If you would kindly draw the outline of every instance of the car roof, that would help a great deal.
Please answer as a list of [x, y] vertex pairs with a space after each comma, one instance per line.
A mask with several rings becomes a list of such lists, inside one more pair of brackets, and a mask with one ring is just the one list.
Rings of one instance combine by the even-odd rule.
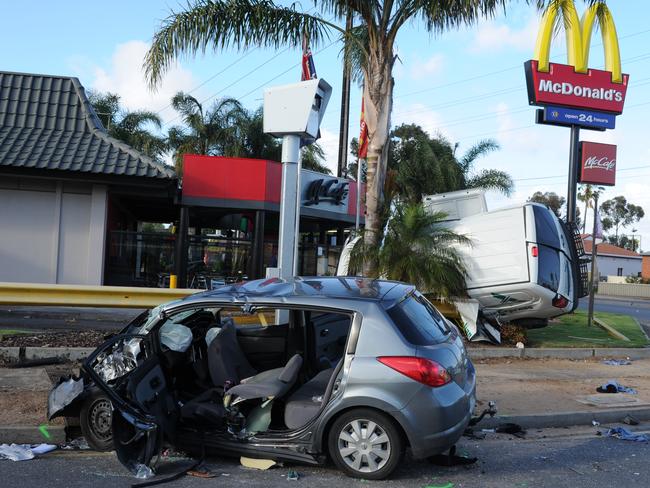
[[[268, 298], [272, 300], [298, 298], [312, 298], [322, 299], [326, 298], [370, 301], [391, 303], [414, 290], [414, 286], [399, 282], [358, 277], [336, 276], [315, 276], [313, 277], [296, 277], [289, 280], [284, 280], [277, 278], [262, 279], [229, 285], [221, 286], [212, 290], [190, 296], [183, 300], [200, 301], [214, 299], [240, 299], [253, 298], [258, 301]], [[383, 303], [385, 307], [389, 304]]]

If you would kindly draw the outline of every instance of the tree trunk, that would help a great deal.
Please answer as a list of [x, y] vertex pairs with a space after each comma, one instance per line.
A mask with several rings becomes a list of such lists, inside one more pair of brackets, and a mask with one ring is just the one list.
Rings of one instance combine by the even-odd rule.
[[[392, 107], [392, 98], [394, 83], [392, 76], [393, 55], [391, 51], [388, 55], [372, 53], [367, 67], [364, 74], [364, 89], [365, 117], [368, 130], [368, 136], [369, 142], [367, 160], [366, 193], [366, 209], [364, 242], [366, 246], [373, 247], [377, 245], [383, 223], [381, 218], [383, 199], [383, 190], [388, 158], [388, 142], [390, 127], [390, 115]], [[363, 270], [364, 276], [372, 277], [376, 275], [377, 263], [370, 257], [364, 263]]]

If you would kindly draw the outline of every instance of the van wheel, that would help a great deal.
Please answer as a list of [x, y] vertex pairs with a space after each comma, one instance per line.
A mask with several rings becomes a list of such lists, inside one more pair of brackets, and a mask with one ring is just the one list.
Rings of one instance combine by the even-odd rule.
[[98, 390], [93, 390], [85, 400], [80, 410], [80, 425], [82, 433], [88, 444], [92, 449], [103, 452], [113, 450], [112, 419], [112, 406], [107, 396]]
[[336, 466], [351, 477], [378, 480], [388, 477], [398, 465], [403, 455], [404, 445], [401, 434], [390, 417], [370, 409], [355, 409], [342, 414], [333, 424], [328, 437], [328, 451]]

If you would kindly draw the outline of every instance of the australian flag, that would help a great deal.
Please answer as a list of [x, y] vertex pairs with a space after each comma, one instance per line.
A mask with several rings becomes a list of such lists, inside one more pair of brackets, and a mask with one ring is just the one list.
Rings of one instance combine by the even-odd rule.
[[317, 78], [317, 76], [313, 59], [307, 36], [303, 34], [302, 50], [303, 48], [302, 61], [302, 66], [301, 81], [311, 80]]

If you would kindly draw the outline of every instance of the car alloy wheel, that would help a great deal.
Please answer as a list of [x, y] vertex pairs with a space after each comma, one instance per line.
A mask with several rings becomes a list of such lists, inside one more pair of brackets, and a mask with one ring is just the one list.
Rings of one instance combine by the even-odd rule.
[[336, 419], [329, 432], [328, 444], [330, 456], [339, 468], [349, 476], [374, 480], [383, 479], [390, 475], [398, 465], [403, 454], [403, 443], [402, 434], [392, 418], [384, 414], [371, 409], [360, 408], [345, 412]]

